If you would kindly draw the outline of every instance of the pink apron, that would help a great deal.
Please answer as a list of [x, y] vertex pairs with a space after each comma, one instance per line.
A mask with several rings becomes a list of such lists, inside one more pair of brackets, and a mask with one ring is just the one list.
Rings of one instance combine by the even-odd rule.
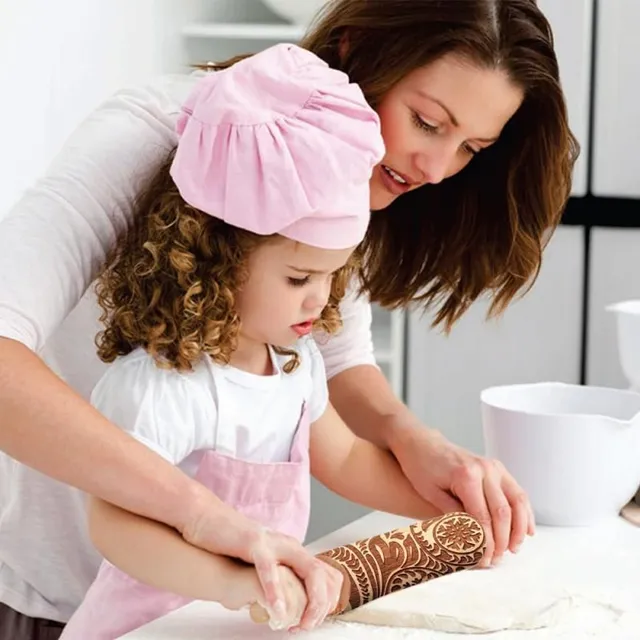
[[[267, 527], [295, 537], [302, 542], [306, 534], [310, 511], [309, 418], [308, 409], [304, 406], [292, 444], [289, 462], [277, 463], [261, 463], [247, 462], [217, 452], [225, 449], [224, 438], [235, 437], [234, 423], [226, 420], [220, 405], [224, 395], [218, 386], [219, 426], [216, 450], [204, 452], [196, 478], [227, 504]], [[168, 613], [189, 603], [189, 599], [150, 587], [130, 577], [104, 560], [97, 577], [80, 606], [69, 622], [60, 640], [113, 640]], [[217, 385], [221, 382], [216, 375]]]

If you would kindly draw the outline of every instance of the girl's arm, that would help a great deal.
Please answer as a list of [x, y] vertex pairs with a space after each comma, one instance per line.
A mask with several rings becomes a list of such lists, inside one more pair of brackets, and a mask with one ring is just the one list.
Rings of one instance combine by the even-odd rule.
[[104, 557], [127, 574], [148, 585], [192, 599], [217, 602], [229, 609], [236, 610], [257, 602], [269, 611], [272, 624], [285, 628], [298, 625], [308, 604], [304, 585], [289, 568], [281, 565], [277, 568], [283, 595], [283, 610], [278, 613], [268, 607], [254, 566], [220, 555], [209, 553], [189, 544], [174, 530], [156, 521], [149, 520], [96, 498], [91, 498], [89, 510], [89, 524], [92, 540]]
[[[207, 548], [168, 526], [116, 507], [109, 501], [96, 500], [91, 504], [90, 527], [94, 543], [104, 556], [126, 573], [143, 582], [187, 597], [219, 601], [228, 606], [247, 604], [255, 586], [253, 579], [256, 571], [268, 610], [275, 610], [276, 618], [283, 618], [277, 610], [279, 601], [287, 606], [289, 583], [282, 565], [290, 567], [304, 582], [309, 602], [301, 622], [302, 627], [313, 626], [332, 595], [326, 587], [326, 565], [313, 557], [299, 542], [274, 531], [269, 531], [222, 501], [204, 486], [194, 481], [217, 507], [216, 538], [226, 543], [216, 548]], [[123, 431], [134, 436], [138, 445], [149, 452], [155, 451], [160, 459], [177, 473], [177, 465], [194, 451], [208, 448], [217, 409], [206, 384], [202, 385], [198, 379], [156, 366], [152, 357], [140, 350], [116, 361], [105, 373], [92, 392], [92, 402], [96, 409], [116, 422]], [[238, 572], [242, 564], [230, 563], [228, 556], [252, 565], [252, 573]], [[193, 536], [198, 537], [211, 523], [204, 520], [194, 525]], [[305, 560], [304, 565], [288, 562], [286, 558], [291, 553]]]
[[89, 527], [93, 543], [104, 557], [127, 574], [148, 585], [193, 599], [219, 602], [228, 608], [235, 609], [262, 599], [262, 593], [254, 567], [224, 556], [207, 552], [186, 542], [176, 530], [157, 522], [123, 510], [116, 506], [96, 498], [91, 498], [89, 510]]
[[373, 509], [417, 519], [427, 519], [443, 512], [420, 497], [404, 474], [396, 459], [390, 452], [356, 436], [346, 425], [329, 403], [325, 412], [311, 427], [310, 448], [311, 470], [314, 477], [332, 491], [351, 501]]

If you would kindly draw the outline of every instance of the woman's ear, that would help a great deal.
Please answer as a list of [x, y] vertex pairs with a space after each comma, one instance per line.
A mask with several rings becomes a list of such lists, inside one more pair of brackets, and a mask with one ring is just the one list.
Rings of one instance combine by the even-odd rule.
[[343, 34], [341, 35], [338, 50], [339, 55], [341, 63], [344, 63], [345, 59], [348, 54], [349, 50], [349, 32], [345, 30]]

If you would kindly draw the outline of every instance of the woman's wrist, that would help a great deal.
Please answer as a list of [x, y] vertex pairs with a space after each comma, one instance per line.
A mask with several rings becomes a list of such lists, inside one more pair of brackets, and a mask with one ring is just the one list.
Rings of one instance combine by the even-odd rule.
[[401, 411], [394, 415], [388, 417], [385, 427], [386, 443], [389, 450], [398, 458], [398, 453], [402, 453], [406, 448], [411, 446], [418, 434], [423, 436], [428, 432], [432, 431], [419, 422], [417, 418], [405, 407], [406, 411]]
[[247, 553], [253, 546], [253, 542], [260, 536], [261, 528], [260, 524], [250, 519], [223, 502], [212, 492], [197, 481], [191, 481], [185, 496], [185, 507], [178, 529], [185, 540], [191, 544], [212, 552], [242, 559], [248, 561]]

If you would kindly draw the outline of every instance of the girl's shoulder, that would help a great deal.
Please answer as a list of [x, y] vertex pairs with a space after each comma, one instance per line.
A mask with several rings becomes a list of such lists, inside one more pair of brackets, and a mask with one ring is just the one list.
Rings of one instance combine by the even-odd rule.
[[299, 341], [297, 348], [300, 358], [300, 365], [293, 375], [298, 375], [302, 379], [302, 383], [307, 399], [326, 387], [326, 373], [323, 356], [313, 336], [307, 336]]
[[142, 348], [137, 348], [128, 354], [117, 358], [108, 368], [106, 372], [96, 385], [92, 393], [92, 401], [99, 397], [107, 395], [111, 397], [123, 396], [132, 397], [142, 397], [152, 395], [156, 397], [163, 398], [164, 402], [170, 402], [173, 397], [179, 402], [195, 394], [200, 395], [207, 387], [209, 378], [206, 369], [203, 364], [197, 364], [191, 372], [183, 372], [159, 366], [154, 357]]
[[159, 367], [152, 356], [142, 349], [137, 349], [129, 354], [118, 358], [107, 371], [95, 387], [91, 396], [91, 403], [102, 415], [174, 464], [179, 464], [193, 452], [210, 446], [211, 426], [216, 424], [217, 407], [201, 373], [201, 367], [196, 367], [192, 373], [185, 373]]

